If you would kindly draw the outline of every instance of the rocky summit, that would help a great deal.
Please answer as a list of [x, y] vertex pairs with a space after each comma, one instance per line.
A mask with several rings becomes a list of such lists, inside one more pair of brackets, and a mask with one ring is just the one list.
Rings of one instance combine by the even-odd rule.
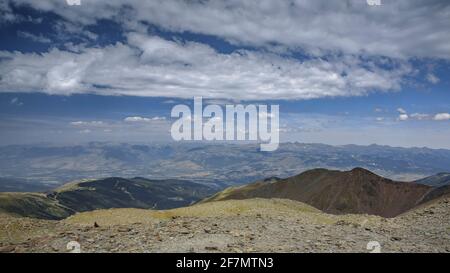
[[[256, 199], [219, 201], [170, 210], [159, 211], [142, 209], [113, 209], [79, 213], [61, 221], [20, 218], [3, 215], [0, 219], [0, 252], [73, 252], [70, 242], [79, 244], [79, 251], [84, 252], [232, 252], [236, 253], [249, 252], [369, 252], [373, 251], [388, 252], [450, 252], [450, 198], [444, 198], [393, 218], [365, 215], [335, 215], [324, 213], [301, 202], [283, 199]], [[372, 248], [375, 241], [376, 249]]]

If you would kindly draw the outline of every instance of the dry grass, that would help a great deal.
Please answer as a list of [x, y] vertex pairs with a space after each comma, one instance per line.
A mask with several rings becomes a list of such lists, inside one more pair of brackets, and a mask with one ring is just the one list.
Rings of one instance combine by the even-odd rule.
[[93, 181], [96, 179], [83, 179], [81, 180], [73, 181], [65, 184], [61, 186], [54, 190], [56, 192], [61, 193], [59, 192], [70, 191], [75, 190], [81, 188], [78, 186], [82, 183]]
[[0, 213], [0, 243], [9, 242], [11, 243], [24, 241], [25, 239], [36, 236], [45, 236], [52, 232], [56, 225], [57, 221], [42, 220], [31, 218], [17, 217], [2, 213]]
[[255, 216], [259, 214], [272, 217], [294, 217], [302, 221], [306, 221], [321, 224], [333, 224], [343, 219], [351, 223], [360, 223], [366, 221], [377, 221], [378, 217], [363, 215], [345, 215], [339, 216], [322, 213], [319, 210], [300, 202], [284, 199], [257, 199], [219, 201], [199, 204], [188, 207], [166, 210], [128, 209], [114, 209], [100, 210], [75, 214], [65, 220], [68, 223], [86, 225], [92, 225], [95, 221], [100, 225], [132, 224], [133, 223], [150, 223], [167, 220], [173, 217], [230, 217], [239, 215], [244, 216]]

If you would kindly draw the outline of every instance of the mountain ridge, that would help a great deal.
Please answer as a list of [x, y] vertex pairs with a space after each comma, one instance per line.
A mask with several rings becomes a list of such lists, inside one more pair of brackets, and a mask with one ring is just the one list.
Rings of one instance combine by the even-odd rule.
[[432, 200], [450, 192], [450, 188], [440, 188], [436, 189], [430, 186], [408, 182], [398, 182], [379, 176], [374, 173], [363, 168], [355, 168], [349, 171], [329, 170], [321, 168], [307, 171], [295, 176], [269, 183], [263, 181], [259, 181], [245, 186], [228, 188], [202, 201], [206, 202], [235, 199], [266, 198], [284, 198], [302, 202], [328, 213], [339, 214], [355, 213], [357, 214], [364, 213], [386, 217], [394, 217], [411, 209], [421, 204]]
[[450, 173], [449, 173], [442, 172], [435, 175], [430, 176], [420, 179], [413, 181], [416, 183], [437, 187], [443, 186], [450, 185]]
[[189, 205], [211, 194], [214, 190], [213, 188], [200, 184], [188, 181], [180, 180], [152, 180], [139, 177], [128, 179], [117, 177], [109, 177], [111, 178], [86, 180], [69, 183], [46, 193], [0, 193], [0, 211], [27, 217], [32, 217], [46, 219], [62, 219], [77, 212], [89, 211], [98, 209], [119, 208], [124, 208], [167, 209]]
[[0, 211], [21, 216], [48, 219], [63, 219], [75, 213], [101, 209], [120, 208], [165, 209], [188, 206], [195, 203], [203, 203], [233, 199], [272, 198], [288, 199], [301, 202], [314, 207], [324, 212], [334, 214], [368, 214], [386, 217], [393, 217], [445, 195], [450, 194], [450, 186], [437, 188], [426, 185], [409, 182], [400, 182], [385, 178], [363, 168], [358, 167], [348, 171], [330, 170], [323, 168], [312, 169], [291, 177], [285, 178], [271, 177], [238, 187], [231, 187], [221, 191], [219, 189], [188, 181], [172, 179], [162, 180], [152, 180], [140, 177], [128, 178], [112, 177], [101, 179], [87, 179], [66, 184], [46, 193], [0, 193]]
[[[365, 146], [353, 145], [335, 146], [322, 144], [282, 143], [276, 151], [269, 153], [261, 152], [256, 144], [203, 144], [187, 143], [157, 144], [142, 144], [138, 145], [119, 143], [93, 142], [79, 145], [28, 145], [0, 146], [0, 172], [3, 177], [31, 180], [54, 188], [55, 184], [92, 177], [127, 177], [142, 176], [157, 179], [173, 178], [214, 184], [221, 182], [220, 186], [231, 186], [253, 182], [270, 176], [286, 177], [293, 176], [310, 169], [319, 167], [329, 169], [347, 170], [359, 166], [391, 179], [401, 181], [410, 181], [441, 172], [448, 172], [450, 164], [450, 150], [419, 148], [403, 148], [375, 145]], [[9, 191], [16, 190], [9, 185]], [[34, 191], [30, 187], [28, 191]]]

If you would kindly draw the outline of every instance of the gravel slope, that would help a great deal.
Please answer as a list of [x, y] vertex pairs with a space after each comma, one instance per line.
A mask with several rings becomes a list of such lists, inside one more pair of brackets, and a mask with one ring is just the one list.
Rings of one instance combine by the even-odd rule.
[[[0, 252], [67, 252], [67, 242], [78, 241], [82, 252], [370, 252], [366, 246], [371, 240], [379, 243], [381, 252], [450, 252], [450, 198], [445, 198], [394, 218], [386, 219], [378, 216], [360, 215], [336, 215], [326, 214], [300, 202], [280, 199], [265, 199], [235, 200], [207, 203], [184, 208], [162, 211], [156, 211], [137, 209], [116, 209], [95, 211], [77, 214], [63, 221], [52, 221], [13, 217], [6, 215], [0, 215]], [[96, 221], [99, 227], [93, 227]]]

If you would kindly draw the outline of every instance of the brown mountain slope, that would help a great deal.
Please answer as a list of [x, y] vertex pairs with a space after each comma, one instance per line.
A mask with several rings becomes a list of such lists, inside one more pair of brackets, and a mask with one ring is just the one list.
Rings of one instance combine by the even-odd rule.
[[357, 213], [371, 214], [386, 217], [394, 217], [415, 207], [424, 200], [430, 200], [427, 196], [437, 197], [443, 194], [434, 191], [432, 187], [413, 183], [397, 182], [384, 178], [362, 168], [356, 168], [350, 171], [332, 171], [324, 169], [314, 169], [286, 179], [258, 182], [245, 186], [227, 189], [203, 201], [204, 202], [233, 199], [264, 198], [284, 198], [303, 202], [328, 213], [338, 214]]

